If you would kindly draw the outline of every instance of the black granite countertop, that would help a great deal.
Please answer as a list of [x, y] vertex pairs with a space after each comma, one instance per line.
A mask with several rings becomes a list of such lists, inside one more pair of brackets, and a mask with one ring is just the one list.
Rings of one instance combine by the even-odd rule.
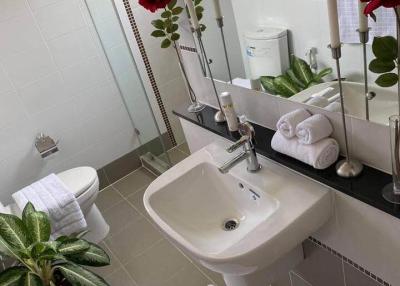
[[[400, 207], [386, 201], [381, 194], [381, 189], [392, 181], [391, 176], [383, 172], [365, 165], [361, 175], [356, 178], [347, 179], [339, 177], [336, 173], [334, 165], [324, 170], [317, 170], [312, 167], [292, 158], [274, 151], [271, 147], [271, 141], [275, 131], [259, 125], [253, 124], [256, 134], [256, 148], [258, 153], [266, 157], [287, 167], [324, 184], [385, 212], [400, 219]], [[178, 108], [174, 110], [174, 114], [225, 138], [233, 141], [238, 139], [240, 135], [229, 132], [226, 124], [219, 124], [213, 121], [216, 110], [207, 106], [204, 110], [199, 113], [189, 113], [185, 107]]]

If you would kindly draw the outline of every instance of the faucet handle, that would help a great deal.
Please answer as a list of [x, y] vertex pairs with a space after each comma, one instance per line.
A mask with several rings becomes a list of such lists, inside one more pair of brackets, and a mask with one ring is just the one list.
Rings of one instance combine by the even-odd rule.
[[243, 136], [237, 141], [225, 150], [229, 153], [232, 153], [240, 147], [242, 146], [249, 141], [250, 137], [246, 135], [244, 136]]

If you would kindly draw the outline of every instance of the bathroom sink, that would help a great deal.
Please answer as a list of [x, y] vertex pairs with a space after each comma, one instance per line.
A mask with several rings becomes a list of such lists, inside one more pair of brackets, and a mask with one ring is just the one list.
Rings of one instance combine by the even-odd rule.
[[[209, 145], [188, 157], [156, 179], [147, 189], [144, 196], [145, 207], [150, 216], [171, 241], [190, 256], [212, 270], [219, 272], [225, 275], [248, 275], [273, 264], [292, 250], [325, 223], [331, 214], [332, 206], [331, 194], [327, 188], [317, 183], [266, 159], [260, 158], [262, 169], [257, 173], [246, 172], [246, 162], [242, 162], [233, 168], [226, 174], [222, 174], [217, 168], [234, 155], [226, 153], [227, 142], [220, 141]], [[231, 285], [251, 285], [249, 284], [239, 284], [231, 283]]]

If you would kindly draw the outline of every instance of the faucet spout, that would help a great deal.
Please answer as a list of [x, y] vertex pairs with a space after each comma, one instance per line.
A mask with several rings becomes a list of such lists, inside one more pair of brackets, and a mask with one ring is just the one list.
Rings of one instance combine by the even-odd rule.
[[222, 166], [218, 168], [221, 173], [225, 174], [229, 172], [229, 170], [241, 162], [249, 157], [251, 155], [247, 152], [243, 151], [233, 158], [227, 162], [222, 165]]

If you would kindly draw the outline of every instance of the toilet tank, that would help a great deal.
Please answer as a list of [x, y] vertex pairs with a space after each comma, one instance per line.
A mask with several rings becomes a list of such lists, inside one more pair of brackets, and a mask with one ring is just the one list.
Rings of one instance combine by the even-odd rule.
[[245, 39], [246, 51], [249, 70], [248, 78], [253, 79], [257, 79], [262, 76], [277, 76], [286, 72], [290, 65], [288, 45], [288, 34], [286, 29], [274, 27], [259, 27], [259, 28], [246, 32], [244, 37]]

